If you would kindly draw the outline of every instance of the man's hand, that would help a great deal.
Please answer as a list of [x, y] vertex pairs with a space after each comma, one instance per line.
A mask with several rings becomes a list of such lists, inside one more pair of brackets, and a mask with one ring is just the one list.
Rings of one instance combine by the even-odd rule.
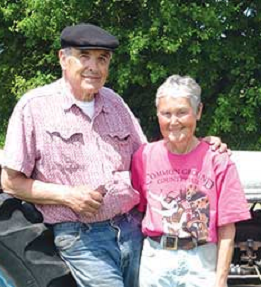
[[230, 155], [231, 155], [231, 151], [232, 150], [228, 149], [227, 144], [222, 142], [220, 138], [215, 136], [208, 136], [203, 138], [204, 141], [211, 145], [211, 149], [214, 151], [217, 150], [221, 153], [226, 152]]
[[22, 173], [5, 167], [2, 171], [1, 181], [2, 179], [2, 186], [5, 192], [13, 196], [25, 201], [31, 202], [35, 204], [42, 204], [63, 205], [68, 207], [78, 214], [83, 214], [90, 217], [97, 213], [103, 202], [103, 193], [99, 190], [93, 190], [86, 185], [78, 186], [74, 187], [63, 185], [42, 182], [28, 178]]
[[69, 207], [75, 212], [90, 217], [96, 214], [101, 206], [103, 201], [103, 197], [101, 193], [101, 192], [90, 189], [88, 186], [84, 185], [83, 186], [79, 186], [73, 187], [67, 194], [66, 192], [65, 204]]

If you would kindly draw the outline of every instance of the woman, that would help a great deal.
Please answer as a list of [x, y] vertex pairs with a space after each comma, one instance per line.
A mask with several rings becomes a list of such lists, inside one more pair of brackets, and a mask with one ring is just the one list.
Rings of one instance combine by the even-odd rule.
[[157, 113], [160, 129], [163, 139], [157, 142], [144, 145], [134, 154], [132, 166], [132, 177], [134, 188], [140, 192], [141, 200], [138, 209], [146, 213], [142, 225], [142, 230], [145, 236], [140, 269], [140, 287], [156, 286], [215, 287], [225, 287], [233, 250], [233, 244], [235, 233], [235, 222], [247, 219], [250, 217], [246, 200], [243, 192], [235, 165], [230, 159], [228, 154], [210, 151], [210, 145], [196, 137], [195, 133], [197, 121], [201, 118], [202, 111], [201, 94], [201, 88], [192, 78], [173, 75], [166, 80], [159, 88], [156, 95], [156, 101]]

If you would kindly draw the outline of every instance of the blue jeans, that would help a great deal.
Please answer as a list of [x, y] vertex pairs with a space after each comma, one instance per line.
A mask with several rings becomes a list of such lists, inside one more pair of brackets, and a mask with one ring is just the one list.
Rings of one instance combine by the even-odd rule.
[[55, 244], [61, 256], [69, 267], [77, 283], [77, 287], [106, 287], [110, 286], [115, 287], [138, 287], [138, 277], [139, 273], [140, 257], [143, 239], [141, 231], [141, 223], [142, 215], [134, 210], [129, 213], [119, 216], [107, 221], [88, 224], [77, 222], [70, 222], [55, 224], [53, 227], [55, 239]]
[[144, 243], [141, 260], [140, 271], [140, 287], [206, 287], [210, 287], [214, 286], [216, 273], [217, 251], [217, 246], [213, 243], [209, 243], [190, 250], [167, 250], [162, 248], [160, 244], [147, 237], [144, 241]]

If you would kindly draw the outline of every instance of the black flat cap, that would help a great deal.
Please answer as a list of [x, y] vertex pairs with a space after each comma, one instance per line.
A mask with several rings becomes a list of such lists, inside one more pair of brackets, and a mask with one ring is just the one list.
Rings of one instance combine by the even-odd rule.
[[101, 28], [97, 26], [90, 24], [81, 24], [76, 25], [72, 26], [69, 26], [64, 29], [61, 34], [61, 48], [73, 47], [79, 49], [101, 49], [113, 51], [115, 49], [119, 46], [119, 42], [117, 38]]

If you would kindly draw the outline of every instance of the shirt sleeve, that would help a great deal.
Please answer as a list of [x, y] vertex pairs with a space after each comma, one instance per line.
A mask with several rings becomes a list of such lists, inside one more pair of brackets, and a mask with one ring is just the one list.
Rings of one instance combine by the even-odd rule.
[[[139, 203], [140, 197], [139, 193], [135, 190], [133, 188], [131, 184], [130, 173], [129, 171], [121, 171], [119, 172], [115, 172], [112, 180], [106, 183], [104, 187], [105, 188], [104, 205], [108, 210], [113, 209], [114, 215], [127, 213], [129, 211], [135, 206]], [[113, 203], [113, 207], [112, 209], [112, 205]]]
[[248, 219], [250, 218], [250, 215], [248, 205], [239, 177], [235, 164], [229, 159], [228, 159], [226, 167], [217, 175], [218, 204], [218, 209], [217, 207], [218, 212], [217, 225], [220, 226]]
[[29, 105], [25, 104], [22, 98], [17, 104], [13, 112], [9, 121], [5, 144], [4, 151], [4, 159], [3, 166], [23, 173], [28, 177], [30, 177], [34, 168], [35, 164], [35, 139], [33, 129], [33, 120], [30, 109]]
[[133, 188], [136, 190], [140, 193], [140, 201], [138, 206], [138, 210], [142, 212], [145, 212], [147, 204], [147, 200], [146, 200], [144, 187], [145, 177], [145, 170], [143, 157], [143, 153], [145, 146], [146, 145], [142, 145], [133, 156], [132, 160], [131, 169], [131, 176]]

